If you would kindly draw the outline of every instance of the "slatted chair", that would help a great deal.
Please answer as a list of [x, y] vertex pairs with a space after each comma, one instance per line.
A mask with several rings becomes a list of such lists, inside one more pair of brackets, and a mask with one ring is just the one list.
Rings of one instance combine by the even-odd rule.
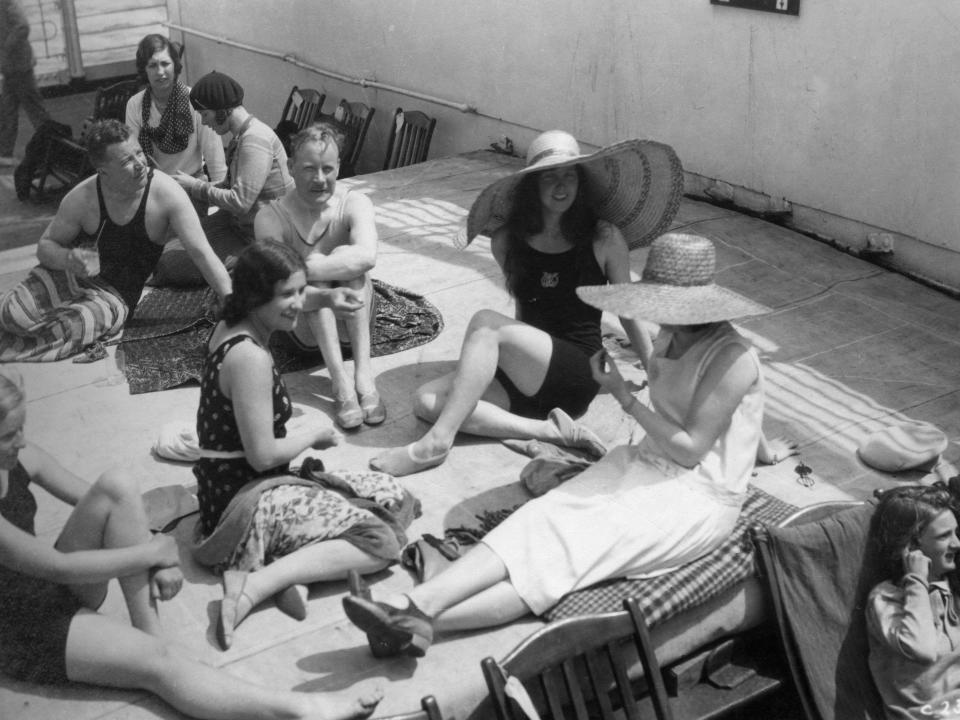
[[426, 160], [437, 120], [419, 111], [408, 111], [398, 108], [395, 112], [383, 169], [388, 170], [422, 162]]
[[[669, 692], [639, 605], [633, 598], [624, 601], [624, 612], [571, 618], [551, 624], [526, 640], [499, 664], [491, 658], [484, 659], [482, 667], [497, 720], [526, 720], [527, 716], [518, 700], [517, 683], [521, 684], [536, 712], [552, 720], [600, 718], [636, 720], [655, 717], [661, 720], [709, 720], [768, 695], [781, 687], [780, 673], [766, 666], [766, 654], [752, 658], [746, 668], [742, 664], [730, 665], [739, 671], [748, 669], [750, 674], [733, 688], [717, 687], [706, 681], [689, 682], [679, 694]], [[718, 657], [705, 656], [699, 666], [724, 665]], [[638, 657], [643, 671], [642, 679], [635, 668]]]
[[339, 177], [343, 178], [350, 177], [354, 175], [369, 127], [376, 110], [361, 102], [349, 102], [345, 100], [341, 100], [334, 113], [334, 118], [343, 128], [347, 136], [346, 146], [341, 157]]
[[290, 122], [295, 126], [297, 131], [302, 130], [315, 120], [322, 110], [326, 95], [314, 89], [301, 88], [294, 86], [288, 96], [281, 114], [280, 122]]
[[803, 717], [809, 720], [844, 720], [855, 717], [864, 720], [882, 720], [885, 716], [882, 699], [873, 682], [867, 662], [868, 644], [865, 613], [866, 599], [870, 591], [881, 579], [875, 554], [869, 552], [869, 534], [874, 504], [845, 501], [818, 505], [800, 513], [787, 527], [760, 529], [754, 532], [756, 554], [768, 595], [768, 601], [776, 620], [777, 633]]
[[[92, 112], [84, 122], [77, 140], [61, 135], [52, 136], [46, 145], [43, 160], [35, 170], [30, 181], [30, 189], [36, 192], [39, 198], [52, 191], [66, 192], [80, 181], [93, 173], [94, 169], [89, 162], [84, 145], [85, 132], [91, 123], [100, 120], [114, 119], [121, 122], [125, 122], [127, 101], [142, 88], [142, 83], [138, 80], [127, 80], [105, 87], [98, 88], [95, 95]], [[51, 180], [56, 181], [57, 186], [49, 189], [46, 184]]]
[[314, 122], [321, 113], [326, 95], [312, 89], [306, 89], [293, 86], [283, 108], [280, 120], [274, 129], [275, 134], [279, 137], [288, 155], [291, 151], [291, 139], [298, 132]]
[[421, 700], [421, 709], [416, 711], [390, 716], [381, 720], [443, 720], [439, 707], [433, 695], [426, 695]]

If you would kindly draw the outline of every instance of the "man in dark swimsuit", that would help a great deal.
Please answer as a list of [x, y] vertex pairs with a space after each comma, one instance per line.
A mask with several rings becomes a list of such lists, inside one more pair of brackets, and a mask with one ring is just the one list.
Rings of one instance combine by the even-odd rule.
[[[80, 277], [96, 275], [115, 290], [128, 306], [131, 316], [147, 278], [153, 270], [164, 244], [172, 237], [178, 237], [210, 286], [223, 298], [231, 291], [231, 280], [223, 264], [210, 248], [196, 212], [187, 195], [173, 179], [160, 171], [151, 171], [137, 140], [125, 125], [115, 120], [93, 122], [87, 133], [87, 150], [97, 174], [82, 181], [64, 197], [54, 218], [39, 240], [37, 254], [41, 265], [53, 270], [67, 270]], [[90, 264], [82, 249], [73, 246], [82, 233], [95, 242], [99, 251], [99, 263]]]

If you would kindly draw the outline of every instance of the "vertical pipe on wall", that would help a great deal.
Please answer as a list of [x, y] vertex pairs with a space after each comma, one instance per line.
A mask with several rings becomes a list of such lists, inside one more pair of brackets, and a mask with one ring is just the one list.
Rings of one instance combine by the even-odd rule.
[[74, 0], [61, 0], [61, 12], [62, 10], [64, 40], [68, 69], [71, 78], [82, 78], [85, 74], [81, 51], [75, 4]]

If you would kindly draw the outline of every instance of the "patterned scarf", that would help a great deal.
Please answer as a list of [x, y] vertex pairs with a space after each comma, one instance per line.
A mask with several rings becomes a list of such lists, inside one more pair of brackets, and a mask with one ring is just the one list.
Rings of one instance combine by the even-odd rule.
[[158, 151], [167, 154], [176, 154], [187, 148], [190, 134], [195, 131], [189, 101], [189, 96], [184, 85], [177, 81], [171, 93], [158, 126], [154, 128], [148, 125], [152, 104], [152, 94], [150, 86], [146, 88], [143, 100], [141, 129], [138, 140], [145, 154], [151, 155], [155, 146]]

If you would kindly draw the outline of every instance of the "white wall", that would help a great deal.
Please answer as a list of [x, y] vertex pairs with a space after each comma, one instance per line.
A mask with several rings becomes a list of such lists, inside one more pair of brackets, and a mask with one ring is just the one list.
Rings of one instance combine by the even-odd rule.
[[431, 156], [480, 148], [508, 134], [521, 149], [538, 130], [560, 126], [595, 145], [635, 136], [672, 143], [690, 172], [786, 200], [805, 210], [842, 220], [835, 226], [856, 247], [857, 222], [898, 234], [895, 257], [908, 269], [955, 287], [960, 286], [960, 133], [949, 131], [960, 113], [960, 3], [929, 0], [907, 3], [890, 0], [801, 0], [801, 16], [793, 17], [709, 5], [708, 0], [542, 0], [469, 2], [440, 0], [171, 0], [171, 21], [262, 47], [295, 54], [299, 59], [351, 76], [361, 76], [474, 105], [480, 115], [469, 115], [390, 93], [331, 81], [285, 63], [188, 36], [188, 74], [192, 79], [213, 68], [233, 74], [246, 87], [249, 109], [273, 124], [291, 84], [315, 87], [328, 92], [327, 111], [342, 97], [368, 102], [378, 111], [361, 169], [376, 169], [382, 158], [389, 115], [397, 105], [434, 114], [439, 118]]

